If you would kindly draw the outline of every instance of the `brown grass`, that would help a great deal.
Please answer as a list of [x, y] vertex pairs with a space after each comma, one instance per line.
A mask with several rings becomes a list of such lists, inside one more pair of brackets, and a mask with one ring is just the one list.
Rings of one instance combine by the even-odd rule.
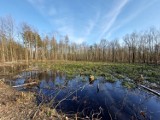
[[13, 119], [11, 120], [30, 119], [50, 119], [58, 119], [56, 111], [47, 107], [42, 105], [41, 107], [37, 106], [35, 101], [35, 97], [33, 93], [28, 92], [28, 93], [21, 92], [14, 89], [7, 85], [2, 81], [0, 81], [0, 120], [8, 120]]

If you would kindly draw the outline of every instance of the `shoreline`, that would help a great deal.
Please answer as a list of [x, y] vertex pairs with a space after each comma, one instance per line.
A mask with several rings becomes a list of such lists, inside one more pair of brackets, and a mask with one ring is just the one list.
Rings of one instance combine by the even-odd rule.
[[36, 99], [34, 93], [28, 92], [22, 92], [15, 89], [8, 85], [7, 85], [2, 81], [0, 81], [0, 119], [3, 120], [7, 120], [11, 119], [15, 120], [20, 119], [53, 119], [58, 120], [58, 117], [60, 117], [56, 111], [55, 109], [51, 109], [48, 107], [44, 105], [40, 106], [37, 106]]

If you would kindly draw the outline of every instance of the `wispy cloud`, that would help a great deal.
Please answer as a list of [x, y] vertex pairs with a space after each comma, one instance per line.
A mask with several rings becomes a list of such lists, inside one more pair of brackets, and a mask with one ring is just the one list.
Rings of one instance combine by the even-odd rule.
[[[154, 4], [154, 2], [159, 0], [144, 0], [139, 3], [146, 3], [146, 4], [142, 6], [138, 3], [133, 0], [116, 0], [112, 1], [108, 0], [102, 0], [102, 2], [94, 2], [91, 4], [92, 0], [90, 0], [87, 5], [84, 3], [88, 3], [84, 0], [81, 0], [80, 4], [76, 4], [78, 3], [72, 1], [72, 3], [68, 4], [68, 1], [62, 0], [60, 2], [56, 1], [48, 0], [49, 1], [43, 0], [28, 0], [32, 5], [35, 9], [36, 8], [39, 12], [48, 22], [53, 27], [54, 31], [56, 31], [63, 35], [68, 35], [70, 39], [70, 41], [80, 43], [87, 41], [92, 42], [96, 42], [95, 40], [99, 41], [101, 39], [105, 37], [108, 37], [112, 36], [113, 38], [114, 34], [113, 33], [117, 31], [124, 26], [126, 26], [129, 22], [135, 18], [143, 11], [153, 4]], [[132, 4], [137, 7], [132, 7], [132, 10], [127, 7]]]
[[27, 0], [30, 4], [41, 12], [43, 12], [43, 11], [45, 8], [45, 3], [44, 5], [45, 1], [46, 0]]
[[85, 30], [86, 33], [86, 36], [90, 35], [93, 30], [95, 27], [100, 17], [100, 12], [98, 10], [94, 17], [89, 20], [87, 24], [88, 24], [86, 28], [85, 27], [86, 32]]
[[[94, 15], [88, 15], [88, 19], [87, 20], [85, 19], [81, 21], [84, 23], [82, 23], [77, 19], [79, 18], [74, 18], [73, 14], [75, 14], [73, 10], [69, 10], [69, 8], [68, 7], [64, 5], [60, 6], [52, 5], [46, 6], [47, 2], [48, 1], [42, 0], [28, 0], [32, 5], [34, 7], [44, 16], [47, 20], [57, 31], [59, 33], [63, 35], [65, 35], [67, 34], [72, 42], [82, 43], [82, 42], [86, 41], [91, 34], [95, 27], [100, 17], [100, 11], [99, 13], [98, 9]], [[79, 26], [80, 24], [80, 28]]]
[[62, 36], [67, 35], [72, 38], [73, 38], [74, 34], [74, 31], [72, 21], [72, 16], [68, 15], [70, 14], [65, 15], [64, 13], [67, 12], [67, 7], [66, 9], [64, 5], [63, 8], [64, 9], [59, 9], [57, 5], [56, 8], [53, 4], [49, 5], [47, 5], [47, 1], [43, 0], [28, 0], [30, 4], [38, 10], [42, 16], [44, 16], [49, 23], [53, 26], [58, 33], [62, 35]]
[[145, 6], [141, 5], [140, 4], [141, 7], [135, 9], [134, 12], [130, 13], [131, 15], [126, 17], [126, 18], [122, 20], [119, 24], [111, 28], [107, 35], [107, 38], [109, 38], [113, 33], [114, 32], [118, 30], [125, 25], [135, 18], [141, 13], [152, 5], [156, 2], [157, 2], [157, 0], [153, 0], [151, 1], [147, 1], [145, 2]]
[[105, 24], [101, 26], [104, 26], [102, 28], [102, 32], [99, 37], [100, 40], [103, 36], [104, 38], [105, 33], [106, 35], [107, 33], [113, 25], [117, 19], [118, 16], [121, 12], [125, 6], [129, 1], [130, 0], [123, 0], [119, 3], [114, 5], [113, 9], [109, 12], [111, 13], [107, 13], [105, 17], [106, 18], [108, 19], [102, 23]]

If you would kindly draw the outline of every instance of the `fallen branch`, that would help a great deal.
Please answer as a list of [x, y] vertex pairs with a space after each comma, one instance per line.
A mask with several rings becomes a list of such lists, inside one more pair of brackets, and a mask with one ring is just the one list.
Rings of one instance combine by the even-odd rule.
[[160, 96], [160, 93], [154, 90], [147, 87], [143, 85], [140, 85], [141, 87], [159, 96]]
[[37, 85], [39, 83], [37, 82], [30, 82], [32, 83], [28, 83], [20, 85], [13, 86], [11, 86], [15, 88], [20, 87], [24, 87], [32, 85]]

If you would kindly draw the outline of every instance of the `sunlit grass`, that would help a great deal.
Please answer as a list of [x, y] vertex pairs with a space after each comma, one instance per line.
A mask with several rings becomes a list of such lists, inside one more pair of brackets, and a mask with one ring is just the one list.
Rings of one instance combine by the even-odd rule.
[[[133, 64], [121, 63], [123, 64], [117, 63], [112, 63], [94, 62], [84, 62], [66, 61], [58, 61], [54, 62], [38, 63], [35, 63], [42, 69], [49, 69], [66, 73], [68, 79], [69, 79], [75, 76], [82, 74], [87, 76], [91, 75], [98, 76], [105, 76], [108, 81], [115, 81], [114, 79], [116, 78], [122, 80], [126, 78], [126, 77], [132, 79], [132, 80], [136, 80], [140, 75], [143, 75], [147, 81], [152, 82], [158, 82], [158, 80], [160, 77], [160, 66], [155, 66], [140, 64]], [[109, 76], [112, 75], [113, 77]]]

